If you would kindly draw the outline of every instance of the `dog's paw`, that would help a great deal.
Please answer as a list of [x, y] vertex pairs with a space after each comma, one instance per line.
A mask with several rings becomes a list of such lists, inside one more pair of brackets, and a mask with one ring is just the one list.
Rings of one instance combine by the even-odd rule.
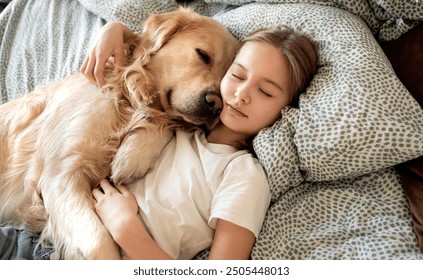
[[152, 166], [149, 162], [142, 161], [142, 156], [139, 152], [133, 151], [132, 152], [126, 149], [119, 149], [114, 159], [111, 164], [111, 170], [112, 170], [110, 178], [116, 184], [128, 185], [131, 183], [144, 176]]
[[173, 130], [161, 129], [154, 130], [150, 128], [149, 130], [143, 128], [135, 131], [135, 132], [127, 136], [118, 150], [111, 164], [111, 178], [114, 183], [118, 184], [127, 185], [142, 177], [152, 168], [163, 149], [173, 136]]

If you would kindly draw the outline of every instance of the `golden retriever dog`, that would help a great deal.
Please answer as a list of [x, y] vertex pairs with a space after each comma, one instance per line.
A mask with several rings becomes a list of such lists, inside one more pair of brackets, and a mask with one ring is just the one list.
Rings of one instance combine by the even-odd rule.
[[211, 127], [215, 124], [222, 105], [219, 90], [220, 81], [229, 67], [239, 47], [239, 43], [224, 26], [210, 18], [202, 16], [185, 7], [172, 12], [152, 15], [145, 22], [142, 30], [128, 47], [128, 62], [122, 67], [115, 67], [106, 78], [106, 85], [100, 90], [79, 72], [61, 81], [38, 87], [31, 93], [0, 106], [0, 223], [12, 225], [41, 233], [40, 241], [52, 244], [64, 259], [121, 259], [120, 251], [94, 211], [91, 192], [101, 179], [109, 177], [117, 184], [127, 184], [143, 176], [151, 167], [163, 148], [173, 135], [173, 129], [177, 123], [206, 127]]

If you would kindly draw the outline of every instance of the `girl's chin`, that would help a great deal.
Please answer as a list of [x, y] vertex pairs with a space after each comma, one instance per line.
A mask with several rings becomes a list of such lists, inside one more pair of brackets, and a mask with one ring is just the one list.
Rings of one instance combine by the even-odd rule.
[[258, 132], [252, 130], [252, 128], [241, 121], [240, 118], [234, 117], [230, 114], [226, 115], [221, 113], [220, 117], [221, 123], [225, 126], [230, 130], [238, 134], [243, 135], [246, 137], [253, 136], [257, 134]]

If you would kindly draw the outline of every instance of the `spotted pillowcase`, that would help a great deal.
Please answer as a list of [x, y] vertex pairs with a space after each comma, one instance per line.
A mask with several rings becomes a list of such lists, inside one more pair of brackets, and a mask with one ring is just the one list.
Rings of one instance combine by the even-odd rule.
[[397, 78], [389, 62], [370, 31], [362, 20], [348, 12], [337, 8], [309, 4], [275, 5], [251, 3], [214, 17], [228, 27], [237, 37], [242, 38], [257, 28], [285, 25], [314, 39], [319, 46], [319, 67], [318, 72], [305, 92], [300, 95], [299, 108], [287, 108], [282, 111], [282, 118], [270, 128], [262, 130], [254, 141], [255, 150], [269, 176], [274, 201], [290, 186], [298, 184], [301, 180], [314, 181], [325, 181], [355, 177], [398, 164], [423, 154], [423, 111], [415, 100]]
[[[340, 0], [253, 0], [205, 0], [205, 2], [215, 5], [219, 3], [223, 3], [229, 5], [245, 5], [253, 2], [267, 4], [292, 4], [303, 3], [334, 7], [345, 10], [361, 18], [367, 25], [377, 39], [383, 41], [388, 41], [396, 39], [410, 30], [421, 22], [423, 18], [423, 6], [421, 0], [400, 1], [396, 0], [372, 0], [362, 1]], [[262, 19], [262, 16], [257, 19]]]
[[319, 47], [319, 69], [311, 84], [301, 95], [298, 108], [283, 108], [281, 119], [272, 126], [262, 130], [254, 140], [254, 148], [269, 177], [272, 200], [261, 231], [252, 252], [252, 259], [422, 259], [413, 230], [405, 197], [402, 190], [399, 176], [391, 166], [423, 154], [423, 111], [398, 79], [370, 30], [361, 19], [342, 9], [310, 4], [261, 4], [255, 3], [239, 7], [215, 16], [241, 39], [257, 28], [284, 25], [308, 35], [316, 41]]

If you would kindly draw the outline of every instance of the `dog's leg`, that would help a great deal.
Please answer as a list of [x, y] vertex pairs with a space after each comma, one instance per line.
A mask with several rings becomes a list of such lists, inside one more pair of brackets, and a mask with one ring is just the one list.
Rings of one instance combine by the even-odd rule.
[[[44, 157], [48, 156], [62, 159], [59, 161], [51, 159], [47, 162], [56, 162], [56, 164], [45, 165], [39, 180], [41, 193], [48, 216], [47, 224], [42, 236], [53, 243], [63, 255], [64, 259], [120, 259], [120, 250], [95, 212], [93, 199], [91, 193], [93, 187], [110, 173], [110, 163], [116, 150], [117, 142], [113, 137], [107, 141], [101, 141], [99, 137], [92, 136], [92, 139], [76, 137], [74, 141], [68, 140], [73, 144], [69, 144], [62, 151], [46, 152], [47, 148], [40, 152]], [[96, 141], [92, 141], [95, 137]]]
[[50, 187], [47, 191], [51, 193], [43, 195], [46, 209], [49, 214], [48, 220], [45, 228], [41, 235], [40, 242], [46, 241], [51, 243], [64, 255], [60, 256], [65, 259], [120, 259], [121, 257], [119, 248], [96, 214], [93, 205], [93, 201], [90, 195], [91, 186], [87, 185], [87, 180], [77, 174], [68, 174], [68, 176], [51, 178], [52, 180], [47, 184], [54, 187]]
[[163, 149], [173, 136], [174, 131], [169, 128], [149, 125], [138, 129], [127, 136], [118, 150], [112, 162], [111, 169], [111, 179], [117, 184], [127, 185], [144, 176], [154, 164]]

